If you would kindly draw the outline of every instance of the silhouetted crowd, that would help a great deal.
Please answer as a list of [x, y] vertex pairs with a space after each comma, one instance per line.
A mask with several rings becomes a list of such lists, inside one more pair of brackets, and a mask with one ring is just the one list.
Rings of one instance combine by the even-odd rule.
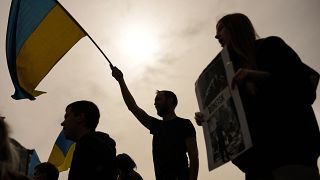
[[[316, 98], [316, 91], [319, 79], [319, 74], [303, 63], [293, 49], [286, 44], [280, 37], [273, 36], [259, 39], [249, 18], [241, 13], [227, 14], [219, 20], [216, 26], [216, 38], [222, 47], [227, 47], [235, 72], [231, 85], [233, 89], [238, 86], [252, 140], [253, 147], [231, 160], [246, 176], [246, 180], [320, 180], [317, 162], [320, 152], [320, 136], [319, 129], [312, 105]], [[127, 107], [141, 124], [148, 129], [153, 137], [152, 147], [153, 161], [156, 180], [198, 180], [199, 163], [197, 142], [195, 128], [190, 120], [176, 116], [175, 109], [178, 103], [178, 99], [172, 91], [166, 90], [157, 91], [154, 104], [160, 119], [151, 116], [141, 108], [137, 104], [125, 82], [123, 73], [116, 67], [110, 64], [112, 75], [119, 84], [123, 99]], [[91, 101], [81, 100], [73, 102], [66, 107], [65, 111], [64, 120], [61, 124], [66, 138], [75, 142], [76, 144], [68, 176], [68, 180], [143, 180], [142, 176], [136, 171], [136, 165], [133, 159], [126, 153], [117, 154], [116, 147], [116, 141], [105, 132], [95, 131], [99, 123], [100, 113], [98, 107]], [[58, 180], [59, 172], [55, 166], [48, 162], [39, 163], [35, 168], [33, 177], [29, 177], [18, 172], [19, 164], [19, 156], [10, 141], [8, 127], [3, 117], [0, 119], [0, 180], [28, 179], [41, 180]], [[196, 124], [201, 125], [208, 117], [198, 111], [195, 115]]]

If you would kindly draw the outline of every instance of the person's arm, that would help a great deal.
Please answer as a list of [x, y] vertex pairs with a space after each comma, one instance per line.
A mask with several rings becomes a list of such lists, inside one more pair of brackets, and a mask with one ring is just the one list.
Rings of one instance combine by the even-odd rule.
[[198, 175], [199, 165], [198, 151], [197, 142], [195, 137], [190, 137], [185, 140], [186, 145], [189, 159], [190, 163], [189, 172], [189, 180], [197, 180]]
[[270, 76], [270, 73], [268, 72], [256, 70], [247, 69], [243, 68], [240, 68], [235, 74], [232, 80], [231, 86], [232, 84], [232, 89], [234, 89], [234, 88], [237, 83], [250, 82], [257, 82], [262, 81], [266, 79]]
[[113, 66], [111, 67], [112, 71], [112, 75], [118, 82], [119, 83], [123, 99], [124, 99], [125, 103], [128, 108], [133, 114], [140, 122], [143, 125], [147, 128], [150, 129], [151, 123], [151, 116], [150, 116], [142, 109], [137, 105], [134, 99], [127, 86], [123, 77], [123, 74], [117, 67]]
[[231, 84], [231, 88], [234, 89], [237, 83], [238, 84], [244, 84], [247, 92], [252, 95], [256, 95], [257, 91], [256, 83], [260, 83], [266, 80], [270, 77], [270, 73], [265, 71], [253, 70], [252, 69], [240, 68], [235, 74], [232, 80]]

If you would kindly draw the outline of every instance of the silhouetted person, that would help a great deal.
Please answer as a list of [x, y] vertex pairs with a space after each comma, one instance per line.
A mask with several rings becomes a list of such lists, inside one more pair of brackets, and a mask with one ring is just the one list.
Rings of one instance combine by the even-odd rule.
[[136, 167], [136, 164], [130, 156], [124, 153], [120, 154], [118, 154], [116, 158], [118, 173], [118, 179], [116, 180], [143, 180], [143, 179], [140, 174], [135, 171]]
[[149, 115], [137, 105], [133, 97], [128, 89], [124, 80], [122, 72], [117, 67], [111, 67], [113, 76], [119, 83], [123, 98], [128, 108], [139, 121], [143, 125], [148, 129], [153, 136], [153, 158], [156, 180], [193, 180], [197, 179], [199, 165], [198, 162], [198, 152], [195, 129], [190, 120], [178, 117], [175, 113], [175, 108], [178, 102], [175, 94], [170, 91], [157, 91], [154, 103], [157, 113], [163, 120], [157, 119]]
[[115, 160], [116, 156], [116, 143], [108, 134], [95, 131], [96, 128], [99, 122], [100, 115], [98, 107], [92, 102], [83, 100], [81, 101], [77, 101], [70, 104], [66, 107], [66, 112], [62, 124], [64, 132], [66, 138], [76, 142], [76, 146], [74, 151], [69, 174], [69, 180], [107, 180], [116, 180], [116, 164]]
[[[246, 180], [319, 180], [319, 173], [317, 165], [317, 160], [320, 153], [320, 136], [318, 124], [311, 105], [316, 97], [316, 89], [319, 78], [319, 74], [305, 65], [293, 49], [289, 46], [279, 37], [272, 36], [263, 39], [259, 39], [249, 18], [243, 14], [237, 13], [226, 15], [219, 20], [216, 26], [216, 38], [223, 47], [227, 46], [231, 61], [235, 70], [235, 74], [232, 80], [232, 89], [237, 85], [242, 100], [253, 144], [254, 146], [233, 160], [233, 163], [239, 167], [246, 175]], [[196, 113], [196, 120], [200, 125], [204, 118], [202, 114]]]
[[24, 175], [19, 172], [19, 157], [18, 153], [14, 148], [14, 147], [10, 142], [9, 133], [9, 129], [7, 124], [4, 120], [5, 118], [1, 116], [0, 117], [0, 179], [3, 180], [29, 180], [31, 179]]
[[59, 172], [57, 168], [52, 164], [49, 162], [44, 162], [35, 166], [34, 171], [34, 175], [33, 179], [36, 180], [58, 180], [59, 176]]

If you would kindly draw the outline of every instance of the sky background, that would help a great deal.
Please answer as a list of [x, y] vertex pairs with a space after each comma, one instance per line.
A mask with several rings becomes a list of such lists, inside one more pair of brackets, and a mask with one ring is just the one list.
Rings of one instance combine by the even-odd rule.
[[[203, 70], [222, 48], [214, 38], [216, 21], [225, 14], [239, 12], [246, 14], [252, 21], [260, 37], [265, 37], [273, 35], [282, 37], [298, 54], [304, 62], [320, 72], [319, 50], [320, 35], [320, 0], [315, 0], [204, 0], [60, 0], [61, 3], [93, 38], [115, 66], [119, 67], [123, 72], [128, 86], [140, 107], [151, 115], [158, 117], [153, 104], [156, 90], [170, 89], [177, 94], [179, 102], [176, 111], [177, 115], [192, 120], [196, 128], [199, 151], [200, 167], [198, 180], [221, 180], [226, 179], [243, 180], [245, 175], [230, 162], [212, 171], [208, 171], [205, 145], [202, 128], [196, 125], [193, 120], [194, 112], [199, 111], [195, 93], [195, 82]], [[137, 171], [142, 175], [145, 180], [154, 180], [154, 176], [151, 145], [152, 137], [149, 133], [134, 117], [128, 110], [122, 99], [117, 82], [113, 79], [107, 62], [88, 37], [84, 37], [67, 53], [49, 73], [36, 89], [49, 92], [40, 96], [34, 101], [24, 100], [13, 100], [11, 96], [14, 90], [7, 67], [5, 52], [5, 41], [8, 16], [11, 0], [0, 0], [0, 75], [1, 79], [0, 94], [0, 114], [6, 117], [7, 121], [11, 128], [11, 136], [27, 148], [36, 150], [41, 161], [47, 161], [53, 145], [60, 131], [66, 106], [71, 102], [84, 99], [95, 102], [101, 110], [101, 117], [97, 130], [107, 133], [117, 141], [117, 153], [127, 153], [134, 159], [138, 167]], [[318, 87], [318, 98], [313, 105], [318, 121], [320, 123], [320, 104]], [[67, 171], [60, 175], [61, 180], [67, 179]]]

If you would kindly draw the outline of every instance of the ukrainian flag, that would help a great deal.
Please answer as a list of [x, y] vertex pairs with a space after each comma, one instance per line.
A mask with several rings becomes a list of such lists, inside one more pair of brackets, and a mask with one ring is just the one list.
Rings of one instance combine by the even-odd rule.
[[52, 163], [53, 164], [58, 168], [59, 172], [65, 171], [69, 169], [71, 165], [73, 154], [75, 147], [76, 143], [70, 140], [67, 140], [62, 130], [59, 135], [54, 145], [51, 153], [49, 157], [48, 162]]
[[33, 149], [34, 150], [29, 150], [30, 156], [29, 154], [30, 158], [29, 156], [28, 171], [28, 175], [29, 177], [33, 177], [34, 173], [34, 170], [35, 166], [36, 166], [41, 163], [41, 162], [35, 150]]
[[82, 37], [86, 36], [86, 32], [79, 25], [61, 5], [60, 3], [55, 0], [12, 0], [8, 22], [6, 41], [6, 51], [8, 67], [14, 85], [15, 93], [11, 96], [15, 99], [32, 99], [45, 92], [34, 90], [37, 86], [53, 67]]

